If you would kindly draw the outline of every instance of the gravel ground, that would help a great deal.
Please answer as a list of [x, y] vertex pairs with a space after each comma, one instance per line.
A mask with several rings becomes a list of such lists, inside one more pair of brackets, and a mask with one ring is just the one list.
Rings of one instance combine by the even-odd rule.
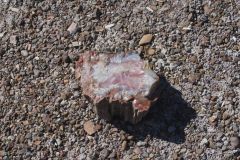
[[[80, 0], [44, 0], [0, 0], [0, 159], [71, 159], [127, 159], [220, 159], [240, 159], [240, 106], [239, 102], [240, 92], [240, 0], [196, 0], [192, 1], [184, 0], [138, 0], [108, 0], [90, 0], [86, 1]], [[74, 61], [78, 59], [78, 54], [86, 50], [107, 51], [117, 52], [121, 51], [136, 50], [147, 60], [151, 63], [151, 67], [161, 76], [163, 87], [162, 97], [157, 104], [140, 124], [134, 126], [116, 120], [110, 123], [96, 117], [92, 110], [92, 106], [81, 94], [81, 90], [74, 74]], [[84, 130], [83, 123], [90, 121], [98, 126], [98, 131], [90, 137]], [[137, 45], [144, 34], [152, 34], [154, 38], [151, 44], [144, 47]], [[145, 49], [150, 47], [151, 51]]]

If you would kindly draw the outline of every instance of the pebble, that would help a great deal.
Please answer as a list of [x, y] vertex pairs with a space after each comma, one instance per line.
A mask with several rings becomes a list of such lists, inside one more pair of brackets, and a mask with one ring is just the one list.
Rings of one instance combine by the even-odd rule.
[[22, 50], [21, 53], [22, 56], [27, 57], [28, 55], [28, 51], [24, 50]]
[[122, 146], [121, 147], [122, 151], [126, 150], [127, 146], [127, 141], [123, 141]]
[[209, 143], [207, 139], [205, 138], [204, 137], [200, 143], [201, 146], [206, 145]]
[[147, 51], [147, 54], [151, 56], [155, 54], [155, 50], [151, 48], [150, 47]]
[[100, 157], [104, 159], [106, 159], [109, 155], [109, 150], [105, 149], [103, 149], [100, 153]]
[[146, 144], [146, 142], [140, 141], [138, 143], [137, 141], [137, 146], [141, 147], [139, 146], [145, 146]]
[[141, 149], [138, 147], [136, 147], [133, 152], [138, 155], [141, 154]]
[[234, 136], [230, 138], [230, 141], [231, 145], [234, 149], [239, 148], [240, 148], [240, 138], [236, 136]]
[[74, 34], [78, 31], [78, 27], [77, 23], [74, 22], [73, 21], [67, 30], [70, 34]]
[[14, 35], [10, 37], [10, 43], [16, 45], [18, 41], [17, 37], [18, 36]]
[[109, 24], [105, 26], [105, 29], [109, 29], [108, 30], [112, 28], [112, 27], [116, 25], [114, 24]]
[[153, 35], [151, 34], [147, 34], [145, 35], [140, 39], [139, 44], [140, 45], [145, 45], [151, 42], [153, 38]]
[[85, 121], [83, 128], [84, 126], [84, 129], [88, 135], [92, 135], [97, 132], [99, 128], [95, 126], [93, 122], [91, 121], [87, 121], [86, 123]]

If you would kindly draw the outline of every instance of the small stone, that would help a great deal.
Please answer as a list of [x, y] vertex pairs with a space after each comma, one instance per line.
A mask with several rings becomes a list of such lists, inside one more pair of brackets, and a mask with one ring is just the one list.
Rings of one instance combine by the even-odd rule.
[[80, 45], [78, 41], [74, 41], [76, 42], [72, 42], [72, 46], [75, 47], [81, 46]]
[[146, 142], [139, 141], [138, 143], [137, 141], [137, 146], [141, 147], [139, 146], [145, 146], [146, 144]]
[[78, 31], [78, 27], [76, 23], [74, 22], [72, 22], [72, 23], [67, 30], [67, 32], [68, 30], [70, 34], [74, 34]]
[[138, 147], [136, 147], [133, 151], [134, 153], [138, 155], [139, 154], [141, 154], [141, 149]]
[[127, 146], [127, 141], [123, 141], [122, 146], [121, 147], [122, 151], [126, 150]]
[[41, 141], [37, 140], [39, 141], [35, 141], [34, 144], [36, 145], [40, 145], [41, 143]]
[[96, 26], [95, 29], [96, 32], [103, 32], [104, 30], [105, 29], [101, 26]]
[[0, 38], [2, 38], [5, 34], [7, 32], [1, 32], [0, 34]]
[[109, 29], [108, 30], [112, 28], [115, 24], [110, 24], [108, 25], [107, 26], [106, 24], [105, 29]]
[[204, 137], [200, 143], [201, 146], [206, 145], [209, 143], [207, 139], [205, 138]]
[[28, 55], [28, 51], [24, 50], [22, 50], [21, 53], [22, 56], [27, 57]]
[[153, 12], [153, 9], [149, 8], [151, 7], [146, 7], [147, 10], [151, 12]]
[[222, 120], [227, 120], [230, 116], [227, 110], [223, 113], [222, 118], [224, 119]]
[[9, 8], [10, 11], [18, 13], [19, 11], [19, 9], [18, 8], [10, 7]]
[[151, 42], [153, 38], [153, 35], [151, 34], [147, 34], [143, 36], [139, 42], [139, 45], [143, 45], [147, 44]]
[[197, 150], [196, 148], [196, 152], [198, 155], [202, 154], [203, 150], [204, 149], [199, 148]]
[[195, 56], [190, 57], [189, 61], [190, 59], [190, 62], [195, 63], [196, 63], [198, 59], [197, 60], [197, 56], [193, 55]]
[[240, 148], [240, 137], [235, 136], [230, 138], [230, 143], [231, 145], [234, 149], [239, 148]]
[[98, 128], [96, 127], [92, 121], [88, 121], [84, 123], [84, 129], [87, 133], [88, 135], [92, 135], [98, 131]]
[[213, 125], [214, 125], [217, 119], [217, 116], [214, 115], [209, 118], [209, 122]]
[[10, 43], [16, 45], [18, 41], [17, 36], [14, 35], [10, 37]]
[[193, 84], [195, 84], [197, 81], [198, 83], [198, 81], [200, 78], [201, 77], [197, 74], [191, 74], [190, 76], [189, 74], [188, 81], [191, 82]]
[[116, 152], [114, 151], [107, 157], [110, 158], [116, 158]]
[[147, 50], [147, 54], [151, 56], [152, 55], [154, 55], [155, 51], [154, 49], [150, 48]]
[[103, 149], [100, 153], [100, 157], [104, 159], [106, 159], [107, 158], [109, 154], [109, 150], [105, 149]]

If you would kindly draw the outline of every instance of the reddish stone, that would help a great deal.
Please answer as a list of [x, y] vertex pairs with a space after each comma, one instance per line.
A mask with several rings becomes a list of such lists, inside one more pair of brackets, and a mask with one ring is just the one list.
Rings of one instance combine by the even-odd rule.
[[90, 98], [95, 105], [95, 110], [98, 115], [106, 120], [110, 120], [114, 117], [119, 117], [125, 120], [130, 122], [135, 123], [139, 122], [142, 118], [148, 111], [153, 102], [158, 98], [156, 93], [159, 83], [159, 79], [157, 75], [150, 69], [146, 68], [147, 64], [141, 59], [139, 55], [135, 53], [121, 54], [98, 54], [94, 52], [84, 52], [80, 57], [76, 64], [76, 78], [80, 78], [80, 82], [82, 89], [83, 94]]

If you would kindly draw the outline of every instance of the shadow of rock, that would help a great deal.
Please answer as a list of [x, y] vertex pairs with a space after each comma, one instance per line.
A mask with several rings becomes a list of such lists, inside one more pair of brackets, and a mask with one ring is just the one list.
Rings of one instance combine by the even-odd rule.
[[144, 140], [148, 136], [160, 139], [178, 144], [185, 142], [185, 136], [184, 129], [189, 122], [196, 117], [196, 112], [182, 97], [181, 92], [177, 90], [169, 84], [165, 77], [161, 76], [160, 78], [161, 82], [161, 88], [159, 88], [160, 99], [157, 102], [150, 110], [147, 116], [139, 123], [135, 125], [116, 120], [112, 122], [114, 126], [122, 130], [131, 135], [133, 135], [136, 140]]

